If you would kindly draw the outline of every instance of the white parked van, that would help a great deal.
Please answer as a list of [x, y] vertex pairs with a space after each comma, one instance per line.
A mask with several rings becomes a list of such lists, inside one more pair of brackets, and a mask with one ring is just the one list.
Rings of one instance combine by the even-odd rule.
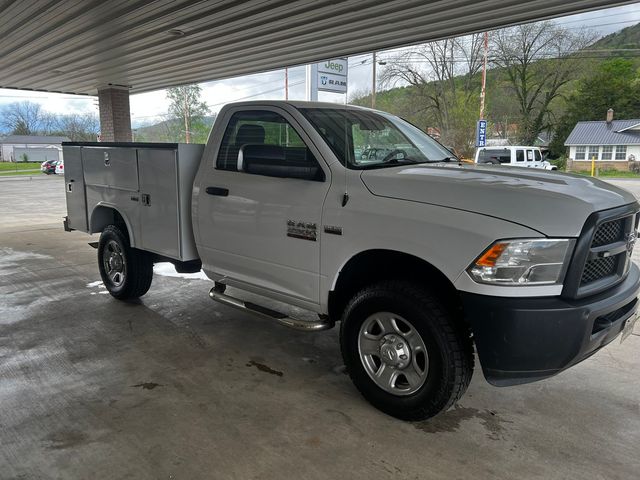
[[476, 150], [475, 163], [483, 163], [508, 165], [533, 168], [539, 168], [549, 170], [557, 170], [556, 166], [543, 159], [541, 151], [538, 147], [526, 146], [503, 146], [501, 147], [481, 147]]

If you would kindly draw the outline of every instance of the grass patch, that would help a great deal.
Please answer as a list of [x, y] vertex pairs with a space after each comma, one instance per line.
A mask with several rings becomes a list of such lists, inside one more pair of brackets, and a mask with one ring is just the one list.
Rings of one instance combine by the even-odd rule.
[[20, 176], [28, 175], [33, 176], [37, 176], [44, 175], [43, 173], [38, 170], [30, 170], [28, 171], [17, 171], [19, 172], [11, 171], [0, 171], [0, 177], [15, 176], [19, 175]]
[[39, 169], [42, 162], [0, 162], [0, 172], [9, 171], [23, 170], [32, 169]]
[[[640, 178], [640, 174], [628, 171], [604, 170], [597, 173], [597, 178]], [[587, 176], [590, 176], [590, 171], [576, 171], [570, 173], [575, 173]]]

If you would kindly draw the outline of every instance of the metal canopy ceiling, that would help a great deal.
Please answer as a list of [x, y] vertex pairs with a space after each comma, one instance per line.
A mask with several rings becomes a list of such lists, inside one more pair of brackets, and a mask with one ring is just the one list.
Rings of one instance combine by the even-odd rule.
[[247, 1], [213, 0], [198, 1], [176, 0], [0, 0], [0, 87], [63, 92], [95, 95], [98, 87], [110, 84], [129, 86], [133, 94], [174, 85], [212, 80], [303, 64], [328, 58], [363, 53], [491, 29], [508, 25], [635, 2], [626, 0], [446, 0], [437, 1], [415, 0], [251, 0]]

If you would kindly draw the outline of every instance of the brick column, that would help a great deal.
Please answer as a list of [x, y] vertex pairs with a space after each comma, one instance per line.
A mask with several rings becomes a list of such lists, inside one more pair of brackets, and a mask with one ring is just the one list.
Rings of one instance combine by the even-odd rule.
[[100, 117], [101, 141], [106, 142], [132, 142], [132, 136], [129, 97], [129, 92], [127, 88], [109, 86], [98, 90], [99, 107]]

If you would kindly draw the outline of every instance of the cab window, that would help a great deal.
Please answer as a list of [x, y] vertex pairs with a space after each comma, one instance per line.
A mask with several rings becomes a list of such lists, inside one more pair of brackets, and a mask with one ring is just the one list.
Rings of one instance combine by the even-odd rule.
[[233, 114], [226, 128], [216, 162], [216, 169], [241, 172], [251, 174], [285, 178], [293, 178], [318, 181], [324, 181], [324, 174], [317, 160], [293, 127], [278, 113], [270, 111], [242, 111]]
[[535, 155], [535, 160], [536, 162], [540, 162], [542, 158], [541, 157], [541, 152], [538, 150], [536, 150], [534, 151]]

